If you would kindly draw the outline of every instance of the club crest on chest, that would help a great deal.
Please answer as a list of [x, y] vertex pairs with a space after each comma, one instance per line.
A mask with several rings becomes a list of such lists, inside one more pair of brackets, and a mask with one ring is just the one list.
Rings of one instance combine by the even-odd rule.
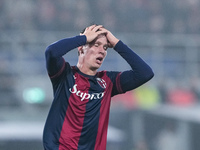
[[104, 80], [100, 78], [96, 78], [98, 84], [104, 89], [106, 88], [106, 84], [105, 80]]

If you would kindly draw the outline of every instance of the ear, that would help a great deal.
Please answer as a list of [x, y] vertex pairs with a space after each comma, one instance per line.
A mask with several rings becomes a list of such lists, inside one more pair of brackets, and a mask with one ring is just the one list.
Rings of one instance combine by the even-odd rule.
[[79, 55], [83, 53], [83, 46], [79, 46], [78, 49], [78, 51]]

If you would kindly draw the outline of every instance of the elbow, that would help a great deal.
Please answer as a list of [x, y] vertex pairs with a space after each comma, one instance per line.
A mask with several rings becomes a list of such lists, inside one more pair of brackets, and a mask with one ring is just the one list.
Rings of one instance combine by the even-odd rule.
[[150, 67], [149, 71], [148, 75], [149, 73], [149, 77], [150, 79], [154, 77], [154, 73], [152, 69]]
[[154, 72], [152, 71], [151, 80], [154, 76]]
[[45, 56], [46, 58], [53, 57], [52, 53], [53, 55], [52, 51], [53, 53], [53, 47], [51, 45], [47, 47], [45, 51]]
[[154, 73], [152, 69], [150, 68], [145, 77], [146, 82], [150, 80], [154, 77]]
[[144, 71], [138, 74], [138, 77], [143, 85], [145, 83], [147, 82], [153, 78], [154, 77], [154, 73], [152, 69], [150, 67], [146, 68], [145, 70], [142, 70]]

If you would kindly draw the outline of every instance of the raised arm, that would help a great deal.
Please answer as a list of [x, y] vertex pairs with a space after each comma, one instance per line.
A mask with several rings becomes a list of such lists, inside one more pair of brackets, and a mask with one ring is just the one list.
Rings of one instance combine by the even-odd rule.
[[48, 72], [49, 75], [52, 76], [58, 73], [61, 69], [65, 62], [63, 57], [61, 57], [71, 50], [78, 47], [79, 46], [84, 45], [86, 42], [86, 36], [82, 35], [81, 36], [77, 36], [69, 38], [66, 38], [58, 41], [48, 46], [45, 52], [46, 64], [46, 65]]
[[148, 64], [146, 63], [135, 53], [126, 45], [121, 41], [114, 36], [111, 32], [106, 29], [101, 29], [107, 31], [107, 38], [109, 42], [110, 46], [108, 47], [114, 48], [127, 62], [130, 66], [131, 66], [132, 70], [125, 71], [121, 73], [120, 78], [120, 83], [122, 91], [125, 92], [136, 88], [143, 84], [149, 80], [154, 76], [154, 74], [152, 70]]
[[63, 66], [65, 62], [62, 56], [64, 55], [71, 50], [84, 45], [91, 42], [99, 35], [103, 33], [105, 33], [105, 31], [98, 30], [103, 27], [101, 26], [103, 25], [93, 25], [88, 27], [87, 27], [84, 32], [81, 35], [69, 38], [66, 38], [58, 41], [48, 46], [45, 52], [46, 61], [46, 65], [48, 72], [49, 75], [52, 76], [56, 74], [60, 71]]
[[119, 41], [114, 48], [127, 62], [130, 66], [131, 66], [132, 70], [125, 71], [121, 73], [120, 78], [120, 84], [123, 91], [124, 92], [134, 89], [140, 86], [151, 79], [154, 75], [153, 71], [152, 70], [148, 64], [146, 63], [135, 53], [126, 45], [121, 41]]

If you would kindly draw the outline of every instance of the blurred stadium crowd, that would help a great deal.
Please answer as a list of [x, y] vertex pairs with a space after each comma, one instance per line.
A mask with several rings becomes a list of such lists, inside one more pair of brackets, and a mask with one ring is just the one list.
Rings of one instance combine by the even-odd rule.
[[[114, 98], [112, 106], [114, 108], [124, 107], [127, 110], [131, 110], [136, 107], [145, 108], [151, 108], [159, 104], [173, 104], [173, 106], [199, 106], [200, 96], [200, 41], [200, 16], [200, 0], [96, 0], [0, 0], [0, 94], [0, 121], [9, 120], [37, 120], [44, 121], [50, 105], [52, 101], [51, 86], [45, 67], [44, 52], [46, 47], [52, 42], [68, 35], [75, 35], [85, 27], [93, 23], [102, 24], [118, 36], [143, 58], [153, 69], [155, 73], [155, 77], [150, 82], [135, 90]], [[128, 66], [118, 55], [111, 51], [104, 62], [103, 69], [113, 70], [124, 69]], [[150, 141], [155, 135], [154, 131], [161, 127], [159, 123], [155, 129], [155, 124], [159, 122], [156, 118], [152, 124], [152, 117], [145, 117], [144, 124], [147, 124], [146, 129], [150, 124], [153, 129], [148, 129]], [[76, 63], [77, 55], [77, 51], [68, 54], [69, 62]], [[196, 133], [197, 137], [200, 135], [199, 124], [197, 124], [192, 132]], [[137, 125], [137, 113], [135, 113], [136, 117], [136, 132], [140, 128], [142, 123]], [[113, 124], [121, 124], [125, 125], [123, 121], [119, 121], [120, 116], [114, 115], [119, 122]], [[185, 114], [181, 112], [180, 115], [183, 119]], [[177, 114], [177, 110], [174, 110], [172, 115]], [[190, 116], [199, 115], [196, 112]], [[127, 133], [131, 133], [129, 128], [127, 128]], [[131, 121], [127, 116], [120, 118], [125, 118]], [[182, 137], [182, 132], [179, 128], [180, 134]], [[191, 140], [197, 139], [197, 144], [199, 137]], [[130, 145], [132, 141], [128, 141]], [[194, 148], [190, 150], [198, 150]], [[136, 150], [141, 150], [141, 147]]]
[[59, 30], [70, 31], [74, 30], [76, 31], [82, 29], [86, 25], [93, 22], [104, 25], [108, 28], [112, 28], [113, 31], [128, 32], [163, 33], [200, 33], [200, 21], [199, 17], [200, 11], [200, 1], [196, 0], [148, 0], [103, 0], [99, 1], [85, 0], [75, 0], [77, 1], [69, 0], [56, 0], [58, 1], [50, 0], [17, 0], [19, 1], [11, 0], [0, 0], [0, 17], [1, 21], [0, 26], [0, 30], [15, 29], [25, 29], [48, 30]]
[[[33, 31], [38, 32], [42, 31], [75, 32], [82, 30], [82, 28], [92, 23], [102, 24], [114, 32], [123, 34], [127, 33], [131, 33], [136, 36], [142, 34], [173, 34], [196, 35], [200, 33], [200, 21], [199, 17], [200, 11], [200, 1], [196, 0], [126, 0], [103, 0], [99, 1], [85, 0], [59, 0], [55, 1], [51, 0], [16, 0], [0, 0], [0, 30], [5, 33], [5, 37], [2, 33], [0, 41], [2, 39], [1, 50], [1, 75], [0, 92], [3, 97], [7, 97], [4, 103], [9, 105], [10, 103], [7, 99], [12, 99], [16, 96], [7, 93], [13, 93], [14, 89], [13, 85], [17, 79], [13, 79], [14, 73], [9, 68], [8, 59], [13, 60], [18, 54], [16, 56], [14, 49], [10, 52], [6, 51], [4, 40], [6, 36], [14, 35], [14, 32], [18, 31]], [[147, 43], [146, 39], [142, 39], [143, 42], [137, 47], [137, 43], [131, 43], [140, 54], [140, 50], [148, 49], [141, 55], [144, 55], [145, 60], [149, 61], [156, 72], [156, 83], [157, 93], [149, 91], [152, 95], [152, 99], [156, 104], [158, 99], [162, 102], [171, 101], [177, 103], [182, 102], [189, 103], [200, 98], [199, 77], [198, 79], [199, 72], [195, 73], [194, 78], [187, 79], [183, 78], [189, 75], [185, 71], [185, 67], [190, 68], [189, 77], [198, 66], [199, 61], [198, 57], [200, 54], [198, 51], [199, 45], [192, 45], [193, 50], [191, 54], [189, 54], [191, 48], [187, 49], [188, 43], [182, 42], [186, 45], [177, 45], [177, 44], [164, 48], [156, 45], [160, 39], [152, 41], [155, 44], [153, 48], [145, 45]], [[28, 46], [21, 47], [22, 53], [18, 58], [18, 63], [22, 59], [40, 61], [40, 72], [45, 73], [45, 68], [41, 68], [41, 64], [44, 65], [43, 52], [35, 52], [36, 47], [40, 44], [37, 44], [32, 47], [27, 48]], [[33, 34], [30, 36], [24, 37], [22, 32], [17, 38], [23, 37], [22, 39], [22, 40], [30, 38]], [[164, 75], [159, 73], [161, 69], [165, 70]], [[189, 66], [190, 64], [197, 67], [191, 68]], [[43, 45], [42, 50], [44, 50], [47, 45]], [[151, 96], [147, 96], [143, 98], [146, 102], [146, 98]], [[9, 41], [14, 45], [15, 45], [14, 41]], [[33, 68], [32, 70], [33, 72], [38, 73]], [[6, 34], [9, 30], [11, 34]], [[28, 49], [30, 53], [25, 53]], [[159, 67], [158, 63], [163, 63]], [[182, 76], [177, 76], [177, 74], [182, 74]], [[131, 96], [128, 94], [127, 99]], [[34, 68], [38, 68], [36, 64]], [[33, 37], [30, 41], [31, 41], [35, 38]], [[182, 80], [179, 79], [183, 76]], [[197, 39], [194, 40], [196, 43]]]

